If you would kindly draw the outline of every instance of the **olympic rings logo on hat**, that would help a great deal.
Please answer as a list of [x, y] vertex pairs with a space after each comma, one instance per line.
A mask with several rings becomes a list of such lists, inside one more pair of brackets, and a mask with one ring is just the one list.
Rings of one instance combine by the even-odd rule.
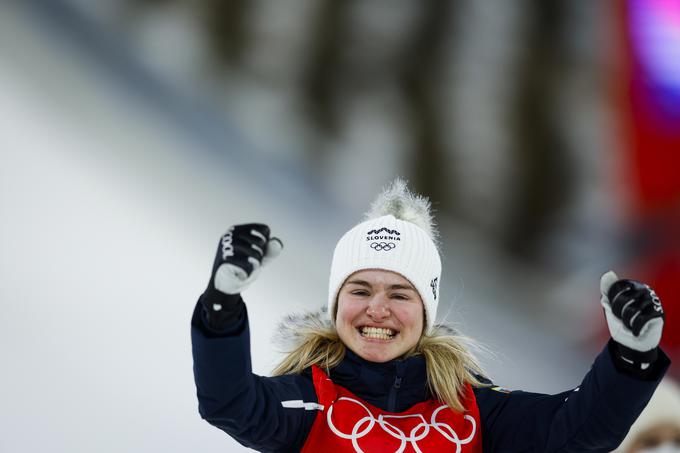
[[370, 245], [371, 248], [377, 251], [388, 251], [394, 249], [396, 246], [396, 244], [392, 242], [372, 242]]
[[[335, 403], [344, 400], [357, 404], [365, 410], [367, 415], [356, 422], [349, 434], [341, 431], [333, 424], [332, 417], [334, 403], [330, 406], [327, 412], [327, 423], [332, 432], [341, 438], [350, 440], [356, 452], [363, 453], [357, 441], [370, 433], [376, 424], [385, 432], [396, 439], [401, 441], [400, 447], [394, 453], [400, 453], [404, 451], [408, 442], [416, 452], [421, 452], [416, 442], [428, 436], [432, 427], [445, 438], [456, 446], [456, 452], [461, 452], [461, 446], [470, 443], [476, 434], [476, 423], [474, 417], [465, 414], [464, 419], [470, 422], [472, 428], [470, 434], [462, 440], [452, 427], [446, 423], [437, 421], [437, 416], [440, 411], [448, 409], [448, 405], [443, 405], [434, 410], [428, 424], [423, 414], [399, 415], [379, 415], [377, 419], [366, 406], [359, 401], [346, 397], [340, 397]], [[390, 423], [385, 419], [403, 419], [412, 418], [421, 419], [420, 423], [413, 428], [408, 435], [398, 427]]]

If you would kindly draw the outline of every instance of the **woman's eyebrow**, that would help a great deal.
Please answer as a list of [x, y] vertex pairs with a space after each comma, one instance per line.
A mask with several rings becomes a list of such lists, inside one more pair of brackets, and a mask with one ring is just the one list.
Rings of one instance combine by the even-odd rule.
[[[416, 291], [414, 287], [411, 285], [395, 284], [389, 286], [390, 291], [391, 290], [409, 290]], [[366, 281], [362, 280], [351, 280], [346, 282], [348, 283], [346, 284], [353, 284], [363, 286], [370, 288], [372, 287], [372, 285]]]
[[415, 289], [413, 286], [409, 285], [394, 284], [396, 285], [390, 285], [389, 289], [393, 290], [397, 289], [410, 290], [415, 291]]
[[354, 284], [362, 286], [365, 286], [370, 288], [372, 285], [369, 283], [363, 280], [351, 280], [346, 282], [348, 284]]

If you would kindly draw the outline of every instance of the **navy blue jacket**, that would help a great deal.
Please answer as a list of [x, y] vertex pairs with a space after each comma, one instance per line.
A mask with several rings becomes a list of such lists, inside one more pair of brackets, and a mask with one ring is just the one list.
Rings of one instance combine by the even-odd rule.
[[[480, 414], [484, 452], [609, 452], [617, 447], [650, 398], [671, 362], [662, 351], [645, 378], [630, 376], [617, 365], [611, 342], [597, 357], [579, 387], [554, 395], [515, 391], [495, 390], [491, 387], [475, 388], [475, 394]], [[295, 452], [301, 449], [317, 415], [317, 411], [298, 407], [283, 407], [282, 401], [298, 401], [316, 403], [317, 399], [309, 370], [301, 375], [264, 377], [253, 374], [251, 368], [249, 327], [246, 313], [234, 326], [218, 334], [207, 328], [198, 304], [192, 322], [192, 342], [194, 362], [194, 373], [201, 416], [210, 423], [223, 430], [243, 445], [260, 451]], [[390, 412], [401, 412], [415, 404], [431, 397], [426, 387], [426, 371], [424, 359], [418, 356], [384, 363], [376, 363], [365, 361], [348, 350], [345, 359], [331, 371], [331, 379], [373, 405]]]

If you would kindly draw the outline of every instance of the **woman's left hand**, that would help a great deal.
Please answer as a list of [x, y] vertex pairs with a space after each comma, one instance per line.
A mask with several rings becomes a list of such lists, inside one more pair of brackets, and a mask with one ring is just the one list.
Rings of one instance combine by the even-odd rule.
[[602, 275], [600, 286], [602, 296], [601, 301], [612, 338], [617, 342], [635, 351], [646, 352], [655, 349], [659, 344], [662, 333], [664, 321], [664, 312], [660, 300], [654, 291], [647, 285], [637, 281], [625, 279], [620, 280], [612, 270]]

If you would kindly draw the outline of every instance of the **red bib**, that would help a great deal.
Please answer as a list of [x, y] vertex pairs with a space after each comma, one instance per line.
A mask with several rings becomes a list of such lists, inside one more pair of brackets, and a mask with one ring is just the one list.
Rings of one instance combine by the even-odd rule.
[[396, 453], [409, 452], [423, 453], [449, 451], [458, 453], [465, 452], [482, 453], [482, 442], [479, 412], [474, 394], [470, 385], [466, 385], [464, 403], [466, 409], [463, 413], [455, 412], [442, 402], [429, 400], [416, 404], [405, 412], [395, 413], [384, 411], [364, 401], [344, 388], [334, 384], [320, 368], [313, 366], [313, 381], [319, 403], [322, 407], [319, 412], [302, 450], [303, 453], [336, 452]]

